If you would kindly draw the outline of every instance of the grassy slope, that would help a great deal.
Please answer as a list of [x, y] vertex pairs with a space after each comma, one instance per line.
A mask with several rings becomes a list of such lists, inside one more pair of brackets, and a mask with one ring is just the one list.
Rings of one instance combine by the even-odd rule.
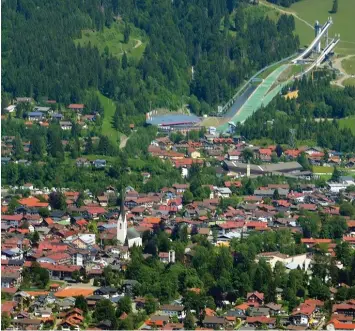
[[97, 47], [102, 54], [106, 46], [108, 47], [109, 51], [113, 56], [121, 57], [125, 51], [128, 56], [138, 59], [142, 56], [147, 42], [147, 37], [143, 35], [142, 31], [136, 28], [131, 27], [131, 32], [129, 41], [127, 44], [123, 43], [123, 36], [124, 26], [122, 22], [114, 22], [110, 28], [105, 27], [102, 32], [93, 30], [82, 30], [82, 37], [73, 41], [77, 44], [82, 44], [87, 45], [90, 41], [91, 45], [92, 45]]
[[341, 119], [339, 120], [339, 124], [341, 128], [350, 128], [354, 135], [355, 133], [355, 116], [352, 116], [347, 118]]
[[97, 92], [101, 103], [104, 109], [104, 117], [102, 125], [102, 134], [106, 135], [113, 143], [119, 145], [120, 143], [120, 139], [121, 133], [116, 130], [112, 127], [112, 119], [114, 115], [115, 111], [115, 106], [113, 101], [100, 93], [101, 92]]
[[355, 75], [355, 56], [348, 58], [343, 60], [341, 64], [342, 64], [342, 66], [346, 72], [347, 73], [351, 75]]
[[355, 86], [355, 78], [350, 78], [346, 79], [343, 83], [344, 86], [348, 85], [353, 86]]
[[[322, 24], [326, 21], [327, 17], [331, 16], [334, 23], [329, 31], [331, 37], [335, 34], [340, 34], [341, 41], [337, 49], [337, 53], [348, 54], [355, 54], [355, 35], [353, 25], [353, 18], [355, 11], [355, 1], [349, 0], [339, 0], [338, 11], [336, 14], [329, 14], [329, 10], [331, 10], [333, 1], [331, 0], [302, 0], [292, 5], [290, 9], [298, 14], [302, 18], [313, 25], [316, 19]], [[314, 36], [314, 31], [312, 30], [303, 23], [298, 21], [296, 25], [297, 32], [300, 36], [301, 44], [307, 44]]]

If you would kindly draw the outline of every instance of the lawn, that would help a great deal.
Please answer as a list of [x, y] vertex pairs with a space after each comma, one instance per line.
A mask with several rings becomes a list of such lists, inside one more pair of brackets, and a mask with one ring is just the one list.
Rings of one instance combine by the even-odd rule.
[[129, 57], [137, 59], [141, 57], [143, 53], [147, 43], [147, 38], [142, 31], [132, 26], [131, 27], [131, 32], [129, 40], [127, 44], [123, 43], [123, 39], [124, 24], [121, 22], [114, 22], [110, 28], [104, 27], [104, 31], [98, 31], [90, 29], [88, 30], [83, 30], [81, 38], [73, 41], [78, 45], [81, 44], [86, 45], [90, 42], [92, 46], [96, 46], [102, 54], [107, 46], [109, 53], [116, 57], [121, 57], [125, 51]]
[[[301, 18], [313, 25], [317, 19], [323, 25], [329, 16], [331, 16], [334, 24], [329, 28], [329, 36], [333, 36], [335, 34], [340, 34], [341, 41], [335, 50], [339, 53], [346, 54], [355, 54], [355, 37], [353, 19], [355, 11], [355, 1], [351, 0], [338, 0], [338, 12], [334, 14], [330, 14], [329, 12], [332, 8], [333, 0], [302, 0], [296, 3], [295, 3], [288, 9], [296, 13]], [[300, 37], [301, 45], [309, 43], [314, 37], [314, 31], [304, 23], [296, 20], [296, 30]]]
[[351, 75], [355, 75], [355, 56], [354, 56], [347, 59], [345, 59], [341, 62], [342, 66], [346, 72], [347, 73]]
[[355, 78], [349, 78], [343, 81], [343, 85], [346, 86], [346, 85], [355, 86]]
[[313, 172], [319, 174], [329, 174], [333, 173], [334, 169], [334, 167], [324, 166], [313, 166]]
[[113, 101], [105, 96], [99, 92], [97, 92], [98, 94], [99, 99], [104, 109], [104, 117], [102, 125], [102, 134], [106, 135], [110, 140], [112, 142], [116, 145], [120, 145], [120, 141], [121, 133], [114, 129], [112, 125], [112, 122], [114, 114], [116, 109]]
[[351, 129], [352, 133], [355, 134], [355, 116], [351, 116], [351, 117], [344, 118], [339, 120], [339, 124], [340, 128], [347, 128]]

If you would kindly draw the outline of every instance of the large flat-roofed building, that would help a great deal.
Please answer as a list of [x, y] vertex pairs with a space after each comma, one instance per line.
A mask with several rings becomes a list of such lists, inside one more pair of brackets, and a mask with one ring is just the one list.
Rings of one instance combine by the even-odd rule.
[[[278, 175], [286, 175], [298, 177], [307, 175], [309, 173], [302, 172], [302, 166], [297, 162], [283, 162], [285, 163], [270, 164], [266, 164], [258, 165], [250, 164], [250, 176], [271, 175], [269, 174]], [[225, 167], [228, 171], [243, 175], [247, 173], [248, 164], [234, 161], [224, 160]]]
[[195, 115], [191, 114], [172, 113], [162, 114], [154, 114], [154, 111], [146, 114], [146, 123], [149, 125], [154, 125], [158, 126], [159, 130], [166, 131], [186, 131], [199, 128], [199, 124], [201, 121], [201, 119]]

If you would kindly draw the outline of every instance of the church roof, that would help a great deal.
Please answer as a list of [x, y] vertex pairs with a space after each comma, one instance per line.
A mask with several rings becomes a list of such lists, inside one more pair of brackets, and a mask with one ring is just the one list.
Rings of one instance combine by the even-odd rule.
[[129, 227], [131, 228], [128, 228], [127, 233], [127, 237], [128, 239], [132, 239], [140, 237], [140, 235], [138, 231], [133, 227]]

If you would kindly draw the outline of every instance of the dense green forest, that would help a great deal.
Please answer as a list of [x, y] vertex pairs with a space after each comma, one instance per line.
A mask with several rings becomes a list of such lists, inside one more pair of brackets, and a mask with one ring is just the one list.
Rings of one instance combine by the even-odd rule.
[[299, 1], [301, 0], [267, 0], [267, 1], [275, 4], [278, 5], [285, 7], [289, 7], [294, 3]]
[[[19, 0], [3, 2], [2, 7], [2, 88], [8, 98], [3, 98], [3, 105], [13, 96], [32, 96], [37, 100], [44, 96], [62, 103], [82, 102], [84, 93], [89, 89], [98, 90], [119, 103], [118, 122], [125, 123], [127, 116], [134, 116], [148, 111], [150, 103], [154, 107], [176, 108], [187, 102], [196, 113], [207, 113], [234, 94], [235, 88], [254, 71], [270, 63], [293, 53], [299, 46], [298, 37], [293, 36], [294, 20], [292, 16], [282, 15], [277, 22], [251, 15], [246, 15], [246, 10], [250, 5], [242, 1], [224, 0], [174, 0], [143, 1], [91, 0], [68, 0], [62, 1]], [[150, 40], [139, 63], [125, 55], [120, 61], [106, 52], [102, 53], [90, 45], [76, 47], [73, 40], [79, 38], [83, 29], [101, 30], [118, 18], [144, 31]], [[195, 69], [192, 78], [192, 65]]]
[[[287, 87], [284, 92], [287, 92], [289, 88], [299, 90], [299, 95], [298, 99], [287, 100], [282, 96], [276, 97], [267, 107], [260, 109], [247, 119], [244, 124], [239, 126], [239, 132], [248, 139], [254, 139], [269, 138], [280, 144], [291, 144], [292, 138], [290, 128], [296, 129], [295, 138], [300, 141], [313, 140], [318, 146], [339, 151], [353, 153], [355, 150], [355, 137], [350, 129], [341, 129], [336, 119], [341, 118], [355, 114], [355, 87], [347, 87], [343, 89], [335, 89], [330, 86], [330, 77], [324, 76], [314, 80], [305, 78], [299, 81], [295, 81], [291, 87]], [[334, 118], [334, 120], [328, 120], [328, 118]]]

